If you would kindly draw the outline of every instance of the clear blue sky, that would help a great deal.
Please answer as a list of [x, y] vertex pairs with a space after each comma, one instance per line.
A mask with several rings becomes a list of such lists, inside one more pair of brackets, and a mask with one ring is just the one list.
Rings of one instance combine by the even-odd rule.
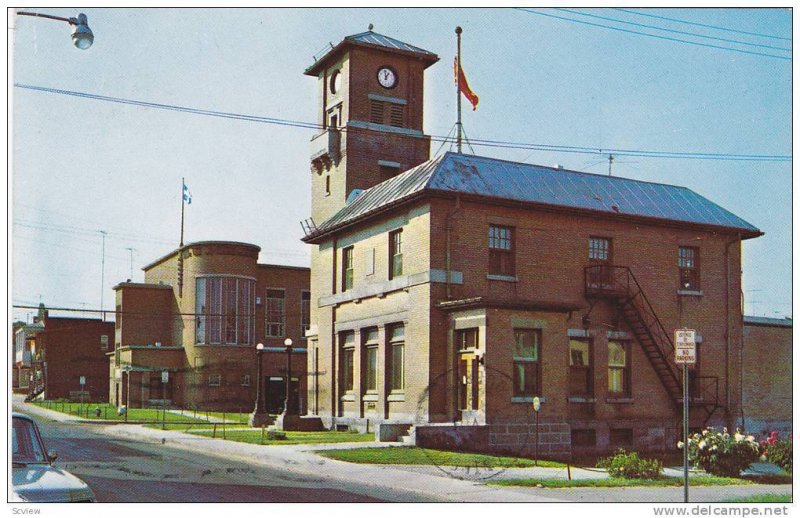
[[[85, 52], [71, 46], [67, 24], [25, 17], [14, 18], [13, 80], [17, 83], [196, 108], [314, 122], [317, 102], [314, 80], [301, 74], [322, 47], [375, 25], [375, 31], [437, 53], [442, 59], [426, 73], [425, 131], [433, 135], [447, 135], [455, 121], [455, 95], [452, 76], [456, 24], [463, 26], [463, 63], [471, 85], [481, 99], [477, 112], [465, 111], [464, 124], [470, 138], [559, 145], [730, 154], [791, 155], [791, 61], [643, 36], [510, 9], [279, 9], [84, 9], [95, 35], [95, 45]], [[112, 286], [130, 277], [132, 247], [134, 282], [144, 279], [140, 267], [176, 248], [179, 238], [181, 176], [185, 176], [194, 201], [186, 210], [186, 240], [239, 240], [262, 246], [260, 262], [309, 265], [299, 221], [310, 216], [309, 130], [153, 109], [13, 88], [12, 181], [12, 299], [17, 304], [99, 308], [101, 293], [101, 230], [106, 230], [103, 307], [114, 309]], [[792, 163], [617, 157], [613, 175], [687, 186], [743, 218], [767, 233], [743, 245], [743, 276], [747, 314], [774, 316], [791, 315]], [[791, 41], [690, 25], [608, 9], [579, 11], [596, 17], [545, 9], [536, 11], [575, 20], [784, 57], [792, 53], [767, 47], [791, 47]], [[787, 10], [658, 9], [640, 12], [747, 32], [791, 38], [791, 12]], [[599, 173], [608, 171], [605, 156], [475, 146], [477, 154]], [[762, 45], [743, 45], [610, 22], [597, 16]], [[75, 9], [51, 8], [42, 12], [75, 17]], [[27, 311], [14, 311], [14, 316], [25, 318]]]

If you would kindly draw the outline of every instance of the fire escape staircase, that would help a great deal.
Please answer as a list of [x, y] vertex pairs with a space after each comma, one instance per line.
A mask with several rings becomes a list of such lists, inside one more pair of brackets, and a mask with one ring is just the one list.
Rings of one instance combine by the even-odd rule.
[[[592, 302], [601, 299], [611, 300], [616, 304], [622, 317], [635, 337], [674, 404], [680, 410], [683, 398], [683, 387], [679, 370], [674, 361], [674, 346], [670, 335], [664, 327], [632, 271], [627, 266], [595, 265], [584, 268], [585, 297]], [[714, 376], [696, 376], [690, 387], [690, 405], [703, 408], [706, 415], [703, 421], [704, 427], [716, 410], [720, 408], [718, 394], [718, 378]]]

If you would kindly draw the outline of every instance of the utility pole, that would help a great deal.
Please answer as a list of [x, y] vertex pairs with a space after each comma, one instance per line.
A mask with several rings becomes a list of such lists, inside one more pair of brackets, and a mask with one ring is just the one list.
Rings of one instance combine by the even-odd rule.
[[98, 231], [102, 236], [102, 248], [101, 271], [101, 285], [100, 302], [101, 318], [105, 317], [104, 316], [103, 310], [104, 294], [104, 271], [105, 249], [105, 239], [107, 232], [103, 230]]
[[611, 154], [609, 154], [608, 159], [609, 162], [608, 173], [609, 176], [612, 176], [612, 165], [614, 158], [615, 157]]

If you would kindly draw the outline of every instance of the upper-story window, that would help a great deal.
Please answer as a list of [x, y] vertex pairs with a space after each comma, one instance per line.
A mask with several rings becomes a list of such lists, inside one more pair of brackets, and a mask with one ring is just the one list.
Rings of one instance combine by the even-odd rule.
[[353, 288], [353, 246], [342, 249], [342, 291], [346, 291]]
[[630, 396], [630, 363], [628, 351], [629, 347], [627, 342], [623, 342], [608, 340], [608, 390], [612, 395], [621, 396]]
[[678, 263], [680, 279], [680, 285], [681, 289], [694, 290], [699, 289], [699, 249], [692, 247], [679, 247]]
[[505, 226], [490, 225], [488, 236], [489, 258], [489, 274], [498, 275], [511, 276], [515, 275], [514, 244], [514, 228]]
[[281, 289], [266, 289], [266, 336], [279, 338], [285, 336], [285, 323], [286, 318], [285, 309], [285, 290]]
[[389, 279], [391, 279], [403, 275], [402, 233], [402, 228], [389, 233]]
[[196, 344], [232, 344], [247, 345], [253, 343], [254, 324], [255, 280], [233, 277], [198, 277], [196, 281]]
[[311, 295], [309, 291], [302, 291], [301, 296], [301, 332], [300, 336], [303, 337], [305, 336], [305, 332], [310, 328], [310, 307]]
[[600, 237], [589, 237], [589, 259], [593, 262], [601, 262], [603, 263], [610, 262], [611, 252], [611, 239]]
[[405, 123], [405, 105], [396, 102], [374, 99], [370, 99], [370, 107], [369, 120], [371, 123], [388, 125], [396, 127], [404, 127]]

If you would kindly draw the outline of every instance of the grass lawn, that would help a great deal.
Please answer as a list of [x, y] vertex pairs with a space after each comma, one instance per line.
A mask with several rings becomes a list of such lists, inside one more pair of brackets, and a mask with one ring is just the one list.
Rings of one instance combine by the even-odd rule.
[[[329, 443], [364, 442], [374, 442], [374, 434], [361, 434], [350, 432], [336, 432], [332, 431], [318, 432], [285, 432], [286, 439], [271, 439], [268, 432], [262, 437], [261, 429], [226, 429], [224, 439], [233, 441], [257, 444], [274, 445]], [[212, 436], [212, 430], [206, 429], [202, 430], [190, 430], [190, 433], [208, 437]], [[223, 438], [222, 428], [218, 425], [215, 438]]]
[[[444, 451], [412, 447], [387, 447], [383, 448], [361, 448], [350, 450], [330, 450], [317, 453], [327, 457], [348, 462], [372, 464], [433, 465], [463, 467], [529, 467], [534, 466], [534, 461], [526, 458], [503, 457], [478, 454]], [[537, 465], [544, 467], [566, 467], [562, 463], [540, 460]]]
[[770, 494], [757, 495], [749, 497], [724, 501], [727, 503], [792, 503], [792, 494], [782, 494], [768, 493]]
[[[575, 479], [571, 480], [559, 479], [518, 479], [494, 480], [490, 485], [504, 486], [541, 487], [548, 488], [595, 487], [683, 487], [683, 479], [679, 477], [663, 477], [656, 479], [629, 479], [609, 477], [605, 479]], [[745, 485], [754, 484], [751, 481], [737, 478], [710, 476], [698, 476], [690, 478], [690, 486], [714, 486]]]
[[[32, 404], [66, 414], [79, 416], [84, 419], [125, 421], [125, 415], [118, 415], [116, 407], [107, 403], [83, 403], [55, 401], [37, 401]], [[197, 419], [193, 418], [191, 413], [187, 411], [184, 415], [177, 414], [167, 411], [165, 417], [163, 410], [156, 408], [140, 409], [134, 408], [128, 410], [128, 421], [148, 421], [160, 424], [163, 418], [166, 423], [175, 422], [188, 422], [207, 423], [203, 416], [199, 412]], [[99, 416], [97, 411], [99, 408]]]

